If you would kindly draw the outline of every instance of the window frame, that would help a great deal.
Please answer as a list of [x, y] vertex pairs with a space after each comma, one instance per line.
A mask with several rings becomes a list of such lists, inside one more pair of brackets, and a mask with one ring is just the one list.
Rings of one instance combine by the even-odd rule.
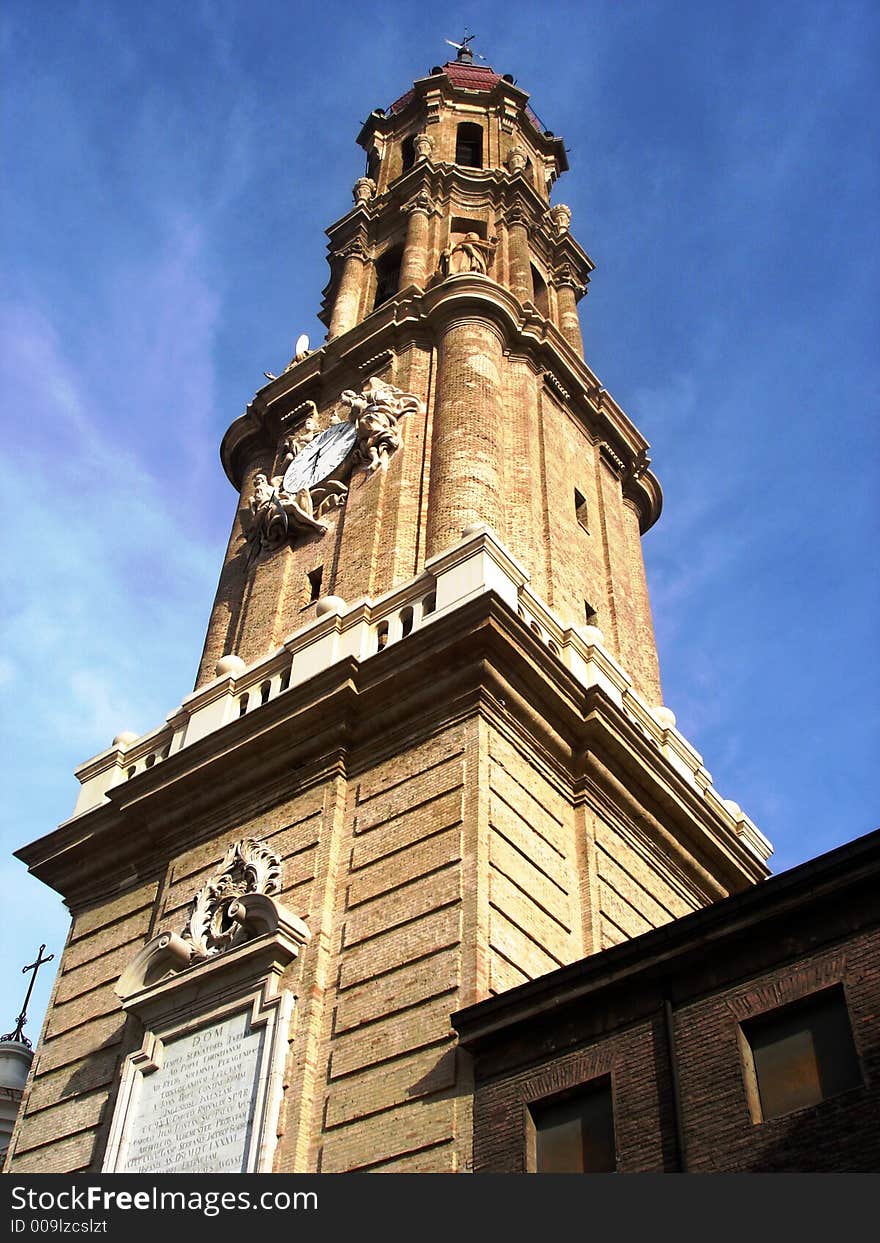
[[[485, 168], [485, 157], [486, 137], [484, 125], [477, 121], [460, 121], [456, 127], [455, 142], [455, 156], [454, 163], [460, 167], [481, 170]], [[475, 145], [477, 131], [479, 134], [479, 149], [478, 154], [479, 162], [469, 162], [459, 159], [460, 147], [467, 145], [471, 146]], [[462, 130], [468, 130], [466, 134], [462, 134]]]
[[[742, 1018], [737, 1023], [737, 1035], [746, 1100], [751, 1120], [755, 1126], [788, 1119], [807, 1110], [813, 1110], [850, 1092], [865, 1088], [864, 1068], [856, 1040], [851, 1011], [843, 981], [838, 981], [791, 999], [780, 1004]], [[823, 1095], [815, 1100], [796, 1105], [791, 1108], [765, 1115], [762, 1099], [760, 1079], [750, 1032], [771, 1024], [775, 1016], [782, 1022], [800, 1009], [806, 1011], [817, 1006], [824, 997], [829, 1002], [836, 1000], [846, 1021], [858, 1081]], [[817, 1066], [821, 1088], [821, 1062], [817, 1059]]]
[[[530, 1097], [523, 1100], [523, 1147], [524, 1169], [526, 1173], [541, 1173], [537, 1167], [537, 1142], [538, 1130], [533, 1111], [556, 1106], [583, 1095], [607, 1091], [609, 1101], [611, 1133], [614, 1169], [603, 1173], [615, 1173], [619, 1171], [620, 1160], [617, 1125], [617, 1096], [614, 1072], [609, 1070], [545, 1095]], [[585, 1175], [599, 1171], [583, 1171]]]

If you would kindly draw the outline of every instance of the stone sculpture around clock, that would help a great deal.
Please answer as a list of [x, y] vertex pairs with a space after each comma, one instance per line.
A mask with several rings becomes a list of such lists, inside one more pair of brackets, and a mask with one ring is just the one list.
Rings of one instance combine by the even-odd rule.
[[421, 399], [373, 376], [359, 392], [345, 389], [326, 429], [319, 430], [317, 407], [309, 401], [310, 412], [298, 430], [286, 437], [282, 445], [282, 473], [271, 478], [258, 472], [243, 520], [244, 534], [253, 551], [273, 552], [305, 532], [325, 533], [328, 526], [322, 515], [346, 503], [349, 481], [354, 469], [363, 468], [368, 476], [387, 467], [389, 459], [402, 443], [399, 421], [406, 414], [425, 411]]

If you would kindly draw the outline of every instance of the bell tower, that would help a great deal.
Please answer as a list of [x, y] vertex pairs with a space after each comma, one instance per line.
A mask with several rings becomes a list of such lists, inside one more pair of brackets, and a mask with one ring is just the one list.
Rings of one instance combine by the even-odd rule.
[[[118, 1163], [167, 1160], [168, 1144], [135, 1107], [138, 1067], [154, 1071], [157, 1040], [194, 1059], [188, 1033], [206, 1031], [225, 1041], [252, 1039], [223, 1016], [246, 998], [274, 1060], [261, 1096], [266, 1143], [248, 1138], [221, 1169], [428, 1171], [468, 1170], [471, 1144], [469, 1071], [449, 1023], [450, 1012], [681, 916], [765, 877], [769, 844], [735, 802], [720, 797], [704, 764], [664, 706], [640, 541], [662, 506], [645, 439], [587, 366], [577, 309], [594, 265], [570, 232], [571, 211], [549, 195], [568, 165], [564, 142], [544, 125], [513, 78], [474, 63], [466, 41], [455, 60], [435, 68], [387, 108], [373, 111], [357, 137], [367, 156], [351, 209], [328, 229], [330, 278], [322, 301], [327, 340], [317, 349], [301, 338], [289, 365], [260, 390], [222, 439], [221, 461], [239, 499], [194, 691], [149, 735], [122, 734], [77, 772], [82, 788], [72, 819], [18, 855], [67, 899], [74, 920], [10, 1169], [166, 1168]], [[58, 1093], [60, 1065], [77, 1072], [90, 1108], [75, 1115]]]
[[544, 127], [513, 79], [472, 63], [460, 58], [434, 70], [388, 108], [373, 111], [357, 138], [366, 153], [367, 174], [354, 182], [354, 208], [328, 229], [331, 277], [322, 300], [328, 343], [294, 363], [259, 393], [223, 439], [222, 460], [233, 485], [242, 490], [242, 514], [247, 518], [256, 476], [278, 477], [293, 440], [327, 424], [344, 393], [371, 377], [418, 396], [423, 404], [397, 426], [400, 454], [389, 476], [390, 451], [377, 477], [356, 476], [343, 503], [324, 514], [327, 532], [313, 531], [270, 563], [253, 565], [240, 555], [242, 530], [235, 531], [205, 649], [199, 684], [213, 677], [217, 660], [232, 650], [248, 661], [269, 651], [306, 617], [315, 589], [350, 600], [387, 591], [459, 539], [464, 528], [485, 522], [529, 571], [532, 585], [569, 626], [599, 626], [608, 647], [653, 705], [661, 702], [658, 666], [639, 537], [660, 515], [661, 489], [648, 469], [647, 442], [585, 367], [576, 300], [585, 292], [594, 265], [570, 233], [571, 211], [563, 204], [549, 205], [550, 189], [568, 166], [564, 142]]

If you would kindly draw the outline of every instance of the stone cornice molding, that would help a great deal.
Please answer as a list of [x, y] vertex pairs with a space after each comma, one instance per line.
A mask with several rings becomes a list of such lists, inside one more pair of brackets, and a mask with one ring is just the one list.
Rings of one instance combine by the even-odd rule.
[[444, 107], [454, 111], [457, 104], [465, 104], [472, 108], [498, 116], [503, 132], [511, 133], [520, 128], [540, 156], [554, 171], [554, 179], [569, 169], [564, 141], [554, 134], [539, 130], [527, 109], [529, 94], [518, 86], [499, 77], [490, 90], [477, 92], [454, 85], [445, 73], [431, 75], [413, 82], [412, 97], [405, 107], [394, 114], [378, 110], [371, 113], [357, 137], [358, 144], [367, 152], [375, 144], [383, 147], [392, 138], [413, 130], [421, 119], [428, 126], [438, 123]]
[[[486, 275], [468, 273], [446, 278], [425, 291], [413, 288], [399, 292], [348, 332], [330, 342], [259, 391], [242, 416], [229, 427], [221, 445], [221, 460], [229, 480], [239, 492], [248, 459], [258, 452], [274, 452], [283, 416], [307, 398], [320, 403], [321, 392], [335, 396], [348, 384], [343, 377], [369, 359], [391, 349], [398, 352], [414, 342], [424, 346], [436, 341], [440, 325], [452, 316], [478, 317], [496, 323], [504, 333], [509, 349], [533, 356], [536, 370], [550, 372], [570, 397], [566, 408], [587, 427], [593, 439], [604, 441], [623, 464], [622, 474], [642, 459], [650, 445], [555, 326], [534, 310], [524, 308], [510, 291]], [[639, 477], [627, 479], [626, 490], [638, 506], [642, 533], [655, 523], [662, 508], [662, 492], [657, 478], [646, 467]]]
[[369, 204], [358, 204], [326, 230], [325, 235], [329, 238], [328, 247], [330, 261], [356, 236], [367, 237], [369, 228], [384, 198], [384, 197], [370, 199]]
[[[478, 527], [428, 564], [423, 574], [375, 602], [341, 603], [290, 637], [273, 656], [195, 691], [168, 719], [176, 722], [168, 757], [126, 779], [127, 758], [142, 756], [145, 739], [129, 742], [121, 769], [113, 749], [89, 762], [89, 790], [81, 812], [49, 836], [17, 852], [40, 878], [63, 892], [74, 909], [98, 900], [101, 893], [149, 871], [157, 855], [164, 857], [200, 836], [212, 836], [236, 799], [254, 815], [254, 794], [282, 790], [292, 766], [307, 775], [335, 756], [333, 772], [353, 773], [475, 713], [520, 727], [568, 785], [589, 779], [619, 805], [641, 790], [631, 814], [667, 849], [671, 840], [690, 843], [694, 864], [686, 864], [691, 881], [711, 896], [703, 869], [730, 890], [763, 876], [768, 844], [740, 809], [717, 794], [699, 756], [674, 727], [673, 713], [643, 701], [594, 628], [565, 628], [529, 587], [527, 572], [487, 527]], [[242, 716], [240, 698], [268, 680], [275, 688], [287, 670], [282, 690]], [[271, 908], [259, 898], [243, 918], [258, 937], [271, 925]], [[397, 617], [406, 604], [416, 623], [403, 644]], [[392, 626], [389, 645], [377, 651], [374, 635], [382, 617]], [[181, 946], [171, 940], [155, 948], [183, 962]], [[106, 788], [95, 777], [101, 762], [115, 776]], [[234, 898], [218, 881], [217, 901]], [[429, 593], [434, 603], [428, 615], [420, 610]], [[181, 827], [179, 807], [188, 808], [187, 823]]]

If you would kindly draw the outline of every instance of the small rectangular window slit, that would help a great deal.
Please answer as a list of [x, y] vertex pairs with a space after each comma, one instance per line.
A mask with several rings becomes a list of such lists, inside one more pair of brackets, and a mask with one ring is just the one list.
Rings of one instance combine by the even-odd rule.
[[321, 565], [312, 570], [307, 573], [307, 578], [309, 586], [309, 592], [308, 603], [310, 604], [315, 602], [320, 598], [322, 585], [323, 571], [323, 566]]
[[574, 490], [574, 502], [576, 515], [578, 523], [585, 531], [589, 532], [588, 519], [588, 510], [586, 498], [576, 487]]

